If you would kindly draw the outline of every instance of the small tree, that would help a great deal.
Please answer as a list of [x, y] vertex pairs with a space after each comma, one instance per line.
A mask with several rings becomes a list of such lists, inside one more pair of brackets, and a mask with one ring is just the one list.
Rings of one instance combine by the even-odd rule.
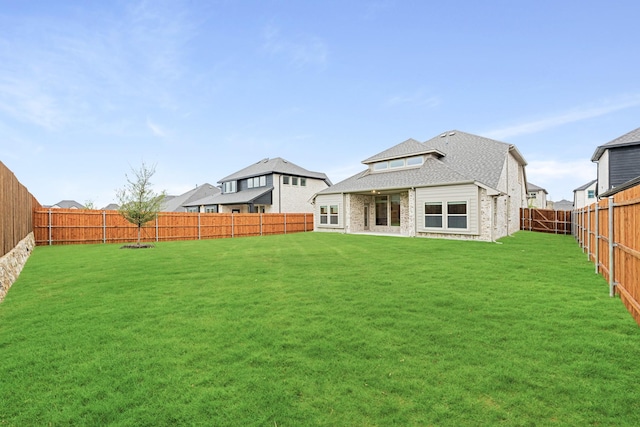
[[165, 192], [158, 194], [152, 190], [150, 180], [155, 172], [155, 165], [149, 167], [143, 162], [139, 170], [132, 169], [135, 178], [131, 178], [126, 174], [127, 183], [125, 187], [117, 191], [117, 195], [120, 205], [119, 212], [125, 219], [138, 227], [138, 236], [137, 245], [140, 246], [141, 234], [141, 229], [143, 225], [155, 219], [161, 207], [161, 204], [165, 196]]

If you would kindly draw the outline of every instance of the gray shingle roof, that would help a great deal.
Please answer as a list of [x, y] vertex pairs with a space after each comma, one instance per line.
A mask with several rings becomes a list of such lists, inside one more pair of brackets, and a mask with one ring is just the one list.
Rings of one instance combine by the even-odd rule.
[[601, 146], [597, 147], [590, 161], [598, 161], [606, 149], [614, 148], [623, 146], [634, 145], [640, 144], [640, 128], [637, 128]]
[[410, 139], [367, 159], [363, 163], [370, 163], [384, 159], [398, 157], [405, 157], [432, 152], [445, 154], [442, 158], [427, 157], [423, 165], [417, 168], [411, 168], [372, 173], [368, 169], [322, 191], [318, 194], [325, 194], [395, 189], [472, 182], [478, 182], [492, 188], [497, 188], [506, 157], [510, 150], [515, 150], [516, 156], [522, 164], [527, 164], [512, 145], [459, 131], [448, 131], [423, 143]]
[[238, 204], [244, 204], [253, 202], [256, 199], [274, 190], [274, 186], [264, 187], [245, 190], [234, 193], [221, 193], [212, 197], [207, 204], [219, 204], [223, 205]]
[[409, 139], [391, 148], [362, 161], [362, 163], [367, 164], [379, 161], [410, 156], [413, 156], [433, 151], [429, 149], [425, 145], [414, 139]]
[[329, 186], [331, 183], [327, 176], [323, 173], [309, 171], [301, 167], [282, 158], [278, 157], [270, 159], [264, 159], [232, 174], [225, 177], [218, 181], [220, 183], [273, 173], [277, 173], [312, 178], [321, 179], [326, 181]]
[[574, 192], [578, 191], [582, 191], [585, 190], [593, 184], [597, 182], [597, 180], [593, 180], [573, 190]]
[[547, 190], [543, 188], [529, 182], [527, 182], [527, 190], [535, 192], [542, 191], [547, 194], [548, 194]]
[[186, 192], [178, 196], [167, 196], [162, 204], [161, 211], [166, 212], [173, 212], [184, 211], [184, 206], [189, 204], [190, 202], [220, 193], [220, 189], [217, 187], [207, 183], [204, 184]]

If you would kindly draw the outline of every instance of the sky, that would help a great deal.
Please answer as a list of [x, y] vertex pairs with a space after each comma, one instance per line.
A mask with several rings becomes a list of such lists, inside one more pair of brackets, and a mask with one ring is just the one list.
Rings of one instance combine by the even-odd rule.
[[353, 0], [65, 1], [0, 0], [0, 159], [44, 206], [68, 198], [100, 208], [117, 201], [116, 192], [142, 164], [155, 165], [153, 188], [176, 196], [204, 183], [216, 185], [219, 180], [262, 159], [281, 157], [311, 171], [325, 172], [334, 184], [366, 168], [361, 161], [410, 138], [424, 141], [450, 130], [464, 131], [515, 145], [525, 158], [527, 181], [546, 189], [550, 200], [573, 199], [573, 190], [596, 177], [597, 166], [589, 160], [598, 147], [640, 126], [640, 34], [637, 23], [640, 7], [638, 0], [436, 1]]

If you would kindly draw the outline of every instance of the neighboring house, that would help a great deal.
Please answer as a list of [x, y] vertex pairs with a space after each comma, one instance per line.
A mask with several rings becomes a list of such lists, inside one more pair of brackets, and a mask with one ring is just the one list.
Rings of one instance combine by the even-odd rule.
[[579, 209], [585, 206], [592, 204], [596, 202], [597, 180], [593, 180], [579, 187], [574, 190], [574, 200], [573, 205], [575, 209]]
[[607, 143], [597, 148], [592, 156], [591, 161], [597, 163], [597, 188], [596, 197], [607, 191], [640, 176], [640, 127]]
[[535, 185], [527, 181], [527, 190], [528, 206], [529, 208], [546, 209], [547, 207], [547, 197], [548, 193], [545, 189]]
[[264, 159], [218, 181], [222, 188], [222, 193], [215, 196], [210, 201], [218, 206], [220, 213], [232, 212], [243, 213], [262, 213], [313, 212], [313, 206], [311, 200], [314, 194], [330, 186], [331, 182], [324, 173], [309, 171], [286, 160], [278, 157], [271, 159]]
[[85, 209], [85, 206], [81, 204], [74, 200], [63, 200], [49, 207], [51, 208], [70, 209]]
[[365, 170], [318, 193], [315, 198], [315, 230], [348, 233], [369, 232], [421, 237], [431, 237], [491, 241], [518, 231], [520, 208], [527, 206], [525, 160], [514, 145], [458, 131], [448, 131], [423, 143], [411, 138], [363, 161]]
[[206, 207], [202, 206], [199, 201], [206, 198], [220, 193], [220, 189], [210, 184], [206, 183], [177, 196], [166, 196], [162, 204], [160, 211], [165, 212], [206, 212]]
[[102, 210], [117, 210], [119, 209], [119, 205], [114, 203], [112, 203], [102, 208]]
[[553, 210], [560, 211], [569, 211], [574, 209], [574, 203], [568, 200], [564, 199], [561, 200], [556, 202], [551, 203], [553, 204]]

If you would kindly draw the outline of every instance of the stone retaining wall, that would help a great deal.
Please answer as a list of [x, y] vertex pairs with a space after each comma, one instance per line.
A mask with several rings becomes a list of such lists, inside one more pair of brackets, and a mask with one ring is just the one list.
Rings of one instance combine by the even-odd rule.
[[0, 302], [3, 300], [9, 289], [17, 279], [33, 250], [35, 246], [35, 240], [33, 232], [30, 232], [24, 239], [19, 242], [17, 246], [4, 256], [0, 258]]

